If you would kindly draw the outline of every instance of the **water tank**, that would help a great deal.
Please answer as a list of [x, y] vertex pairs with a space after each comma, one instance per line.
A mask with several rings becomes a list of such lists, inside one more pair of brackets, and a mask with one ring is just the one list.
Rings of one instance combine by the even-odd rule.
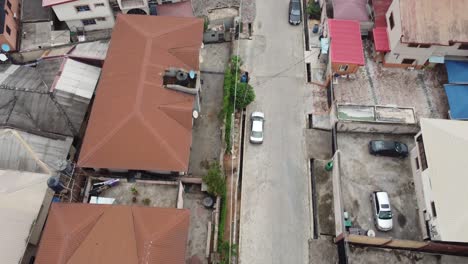
[[176, 84], [183, 86], [187, 86], [189, 82], [188, 75], [186, 72], [182, 71], [178, 71], [176, 74]]
[[52, 176], [47, 180], [47, 184], [49, 188], [53, 190], [53, 191], [57, 193], [62, 191], [65, 187], [64, 186], [60, 181], [59, 177], [57, 176]]

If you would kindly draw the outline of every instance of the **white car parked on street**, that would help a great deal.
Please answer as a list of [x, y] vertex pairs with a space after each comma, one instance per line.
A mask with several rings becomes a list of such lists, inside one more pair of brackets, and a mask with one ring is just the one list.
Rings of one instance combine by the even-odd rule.
[[253, 112], [251, 115], [251, 126], [250, 141], [251, 143], [260, 144], [263, 142], [264, 132], [264, 113], [260, 112]]

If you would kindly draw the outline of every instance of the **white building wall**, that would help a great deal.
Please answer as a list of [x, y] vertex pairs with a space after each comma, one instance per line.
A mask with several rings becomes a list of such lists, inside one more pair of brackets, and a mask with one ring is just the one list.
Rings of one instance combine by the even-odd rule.
[[[415, 65], [424, 65], [431, 56], [468, 56], [468, 50], [459, 50], [460, 43], [457, 43], [451, 46], [433, 45], [429, 48], [408, 47], [408, 43], [401, 43], [402, 30], [400, 8], [400, 0], [394, 0], [390, 6], [386, 14], [387, 26], [387, 30], [389, 37], [389, 42], [391, 51], [385, 55], [385, 62], [391, 64], [401, 64], [404, 59], [415, 59]], [[393, 14], [394, 28], [391, 30], [389, 17]]]
[[[56, 5], [52, 7], [55, 13], [60, 21], [65, 21], [71, 30], [77, 27], [85, 27], [85, 30], [93, 30], [111, 28], [114, 26], [115, 21], [113, 13], [108, 0], [80, 0], [67, 3]], [[97, 21], [96, 19], [96, 24], [92, 25], [84, 26], [81, 20], [84, 19], [95, 19], [98, 18], [105, 18], [105, 21]], [[84, 5], [88, 5], [90, 9], [89, 11], [85, 11], [79, 12], [76, 9], [77, 6], [81, 6]], [[100, 4], [104, 4], [104, 6], [99, 6]]]

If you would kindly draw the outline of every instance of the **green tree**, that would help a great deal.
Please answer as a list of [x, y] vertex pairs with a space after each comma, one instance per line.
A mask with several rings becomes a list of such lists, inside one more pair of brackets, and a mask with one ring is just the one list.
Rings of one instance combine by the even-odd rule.
[[321, 15], [321, 9], [319, 3], [314, 1], [315, 0], [309, 0], [309, 2], [307, 8], [307, 12], [309, 16], [309, 18], [314, 19], [320, 19]]
[[226, 191], [226, 184], [224, 175], [222, 171], [221, 167], [218, 162], [213, 162], [210, 166], [210, 167], [206, 175], [203, 176], [203, 181], [207, 184], [208, 188], [208, 193], [218, 196], [220, 195], [224, 195]]
[[[253, 88], [250, 84], [238, 82], [237, 85], [237, 89], [235, 86], [230, 88], [232, 89], [231, 93], [233, 97], [234, 93], [236, 94], [236, 110], [240, 110], [244, 108], [248, 105], [255, 100], [255, 92]], [[232, 100], [235, 98], [230, 99]]]

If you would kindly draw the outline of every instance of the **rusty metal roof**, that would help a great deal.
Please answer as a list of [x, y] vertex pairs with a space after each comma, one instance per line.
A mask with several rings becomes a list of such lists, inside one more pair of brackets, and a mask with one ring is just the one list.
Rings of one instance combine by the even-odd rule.
[[190, 211], [186, 209], [163, 208], [132, 206], [102, 205], [59, 203], [52, 204], [39, 246], [35, 264], [72, 264], [76, 263], [99, 264], [176, 263], [185, 263], [185, 254], [189, 227]]
[[104, 65], [95, 100], [78, 163], [80, 167], [168, 171], [187, 171], [192, 135], [192, 115], [194, 96], [168, 89], [163, 86], [163, 72], [171, 67], [181, 68], [188, 71], [199, 69], [199, 52], [202, 42], [203, 20], [196, 18], [168, 17], [132, 15], [118, 15], [111, 42]]

